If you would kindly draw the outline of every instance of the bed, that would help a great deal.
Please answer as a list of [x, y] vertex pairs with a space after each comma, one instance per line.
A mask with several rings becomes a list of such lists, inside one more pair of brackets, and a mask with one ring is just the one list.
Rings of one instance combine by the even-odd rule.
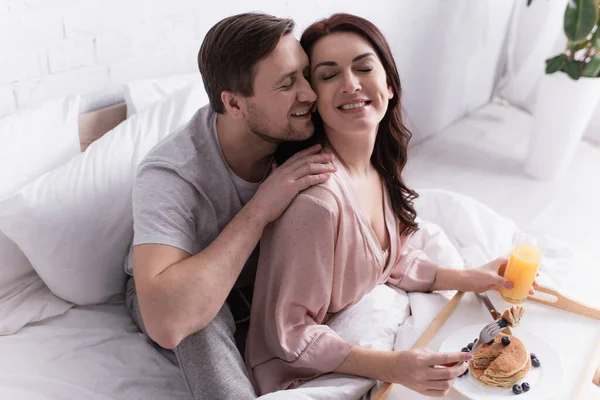
[[[185, 384], [170, 353], [154, 345], [138, 330], [125, 309], [122, 296], [116, 295], [99, 304], [73, 306], [62, 315], [29, 324], [14, 334], [0, 337], [0, 399], [36, 400], [40, 399], [65, 400], [78, 399], [101, 400], [132, 399], [188, 399]], [[413, 246], [422, 249], [437, 262], [459, 268], [467, 268], [510, 251], [512, 236], [519, 230], [516, 225], [475, 200], [451, 192], [427, 190], [416, 203], [423, 228], [412, 238]], [[419, 315], [411, 315], [411, 299], [405, 292], [382, 285], [358, 303], [332, 319], [329, 324], [348, 341], [373, 348], [388, 349], [409, 348], [454, 293], [423, 294], [420, 301], [430, 302], [431, 308]], [[308, 383], [295, 390], [267, 395], [263, 399], [293, 399], [318, 400], [368, 397], [375, 382], [366, 379], [330, 374]], [[86, 152], [94, 142], [125, 120], [128, 111], [125, 103], [121, 102], [81, 114], [79, 129], [81, 150]], [[564, 260], [579, 257], [570, 249], [557, 244], [562, 250], [555, 254], [555, 263], [543, 271], [544, 284], [556, 287], [559, 280], [570, 284]], [[406, 340], [397, 340], [398, 327], [402, 328]], [[583, 260], [581, 268], [592, 270], [592, 264]], [[597, 389], [590, 388], [591, 396], [599, 396]]]

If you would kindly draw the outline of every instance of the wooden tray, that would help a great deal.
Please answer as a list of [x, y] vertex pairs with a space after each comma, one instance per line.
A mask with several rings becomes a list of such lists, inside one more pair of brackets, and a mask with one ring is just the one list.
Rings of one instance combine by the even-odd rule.
[[[592, 308], [573, 300], [550, 288], [543, 286], [538, 286], [536, 289], [537, 294], [528, 296], [528, 300], [560, 309], [580, 315], [598, 320], [600, 320], [600, 310]], [[412, 348], [422, 348], [428, 345], [451, 315], [457, 308], [465, 293], [461, 292], [457, 292], [436, 317]], [[583, 398], [589, 386], [590, 380], [599, 387], [600, 385], [600, 337], [594, 351], [587, 366], [579, 384], [576, 396], [572, 400], [579, 400]], [[371, 400], [383, 400], [387, 398], [393, 389], [394, 384], [385, 382], [381, 386], [373, 396]], [[539, 293], [545, 293], [541, 296]]]

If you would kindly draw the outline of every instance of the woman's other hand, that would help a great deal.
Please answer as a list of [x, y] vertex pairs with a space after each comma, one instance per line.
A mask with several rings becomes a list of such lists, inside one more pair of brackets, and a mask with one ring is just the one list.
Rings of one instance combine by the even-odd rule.
[[348, 374], [370, 378], [386, 382], [397, 383], [424, 395], [435, 397], [442, 397], [446, 395], [451, 387], [456, 377], [462, 375], [467, 369], [466, 361], [472, 359], [472, 354], [464, 352], [437, 353], [427, 349], [415, 349], [404, 351], [381, 351], [354, 346], [349, 355], [340, 366], [335, 369], [336, 373]]
[[[447, 395], [456, 378], [466, 372], [468, 368], [466, 361], [470, 360], [473, 356], [469, 353], [456, 352], [454, 353], [440, 353], [434, 352], [428, 349], [414, 349], [395, 353], [395, 366], [390, 372], [392, 375], [390, 381], [398, 383], [426, 396], [437, 397], [443, 397]], [[443, 365], [453, 365], [449, 367], [439, 367]]]

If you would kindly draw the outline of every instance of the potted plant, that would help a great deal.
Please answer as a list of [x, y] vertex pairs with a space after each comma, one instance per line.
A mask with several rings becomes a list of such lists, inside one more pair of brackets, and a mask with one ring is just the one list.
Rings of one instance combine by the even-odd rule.
[[[564, 32], [567, 38], [565, 51], [546, 60], [546, 74], [542, 78], [539, 85], [533, 115], [531, 139], [528, 156], [525, 163], [525, 172], [538, 179], [555, 179], [563, 175], [571, 160], [596, 107], [600, 99], [600, 0], [569, 0], [564, 15]], [[527, 6], [531, 4], [533, 0], [527, 0]]]

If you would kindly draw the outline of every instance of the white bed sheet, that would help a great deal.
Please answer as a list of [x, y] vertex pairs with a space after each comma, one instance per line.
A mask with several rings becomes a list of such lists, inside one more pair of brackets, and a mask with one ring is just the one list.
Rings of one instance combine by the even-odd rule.
[[184, 382], [177, 367], [158, 351], [138, 329], [122, 303], [82, 307], [75, 307], [62, 316], [27, 326], [14, 335], [0, 337], [0, 400], [38, 400], [42, 399], [63, 400], [98, 400], [121, 399], [133, 400], [170, 399], [189, 399]]
[[[139, 400], [189, 399], [185, 385], [171, 352], [154, 347], [136, 327], [122, 303], [72, 308], [64, 315], [24, 327], [17, 334], [0, 337], [0, 400], [76, 399], [87, 400]], [[350, 343], [381, 350], [392, 350], [398, 326], [406, 320], [410, 312], [407, 293], [381, 284], [356, 304], [331, 319], [329, 325]], [[376, 383], [372, 380], [333, 374], [328, 374], [295, 390], [272, 393], [262, 398], [266, 400], [298, 399], [309, 400], [358, 399]]]

